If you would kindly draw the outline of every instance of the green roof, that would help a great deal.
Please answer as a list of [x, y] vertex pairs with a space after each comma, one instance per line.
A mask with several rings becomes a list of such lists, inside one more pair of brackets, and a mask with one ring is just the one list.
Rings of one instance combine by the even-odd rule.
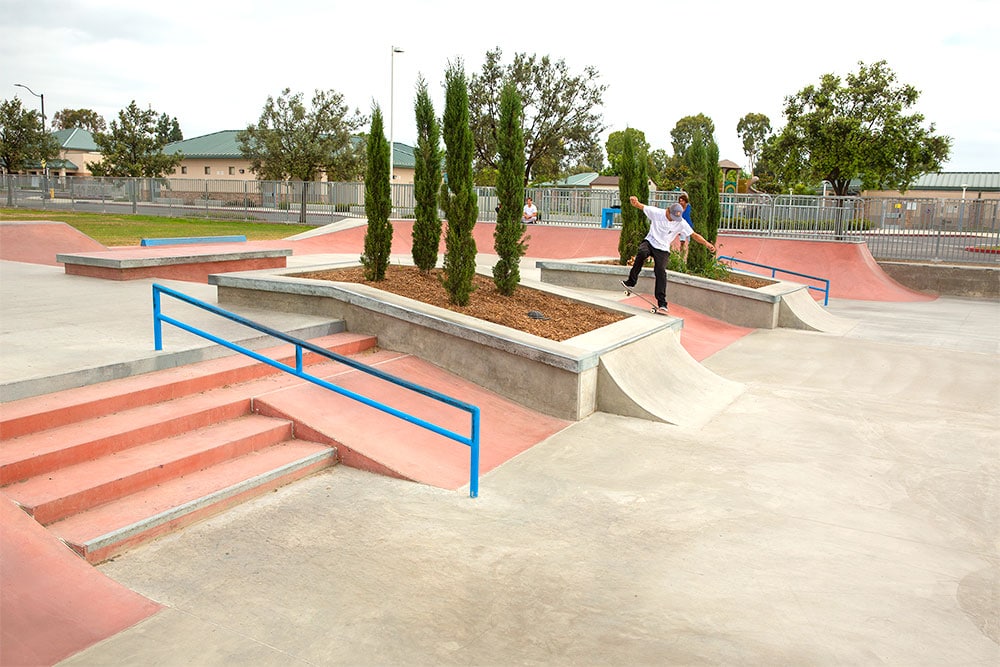
[[1000, 191], [1000, 172], [937, 172], [922, 175], [910, 186], [909, 190], [954, 190], [961, 191], [964, 185], [970, 191]]
[[[236, 137], [238, 130], [226, 130], [171, 143], [164, 147], [164, 152], [168, 154], [182, 153], [185, 158], [218, 159], [241, 159], [242, 155]], [[415, 161], [412, 147], [394, 141], [395, 150], [393, 158], [395, 166], [407, 168], [415, 168]]]
[[69, 129], [62, 129], [51, 133], [56, 138], [62, 150], [76, 150], [88, 152], [99, 152], [99, 148], [94, 141], [92, 133], [87, 130], [80, 128], [73, 128]]

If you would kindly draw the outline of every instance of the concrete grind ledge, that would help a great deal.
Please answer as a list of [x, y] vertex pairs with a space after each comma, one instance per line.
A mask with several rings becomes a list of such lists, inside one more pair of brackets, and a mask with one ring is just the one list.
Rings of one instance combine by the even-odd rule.
[[[683, 323], [679, 319], [648, 314], [636, 315], [634, 310], [612, 301], [586, 296], [560, 287], [525, 281], [523, 286], [541, 290], [601, 308], [631, 315], [627, 319], [563, 342], [553, 341], [356, 283], [339, 283], [294, 277], [305, 269], [299, 268], [211, 275], [208, 282], [217, 286], [219, 305], [233, 304], [342, 319], [350, 331], [378, 336], [379, 347], [414, 355], [521, 404], [562, 419], [581, 420], [598, 410], [621, 405], [621, 400], [605, 401], [600, 396], [633, 394], [629, 387], [611, 387], [622, 374], [598, 371], [607, 357], [614, 367], [629, 354], [610, 355], [650, 338], [665, 336], [676, 341]], [[652, 397], [652, 405], [628, 406], [627, 412], [670, 423], [692, 423], [692, 415], [669, 408], [668, 395], [689, 392], [691, 387], [679, 383]], [[701, 368], [679, 345], [670, 347], [670, 354], [652, 360], [653, 366], [676, 364], [701, 371], [694, 376], [700, 384], [731, 384]], [[719, 411], [734, 398], [733, 391], [722, 391], [718, 401], [709, 401], [703, 412]], [[341, 264], [312, 267], [308, 270], [321, 270], [346, 266]]]
[[[801, 284], [784, 281], [775, 281], [770, 285], [756, 289], [676, 272], [668, 271], [667, 297], [669, 301], [731, 324], [758, 329], [792, 328], [833, 333], [843, 333], [851, 328], [854, 323], [828, 314], [811, 296], [807, 287]], [[541, 280], [546, 283], [569, 287], [602, 290], [622, 290], [620, 281], [628, 276], [631, 266], [559, 261], [538, 261], [535, 266], [541, 270]], [[646, 294], [653, 294], [655, 280], [652, 268], [643, 268], [637, 282], [637, 291]]]

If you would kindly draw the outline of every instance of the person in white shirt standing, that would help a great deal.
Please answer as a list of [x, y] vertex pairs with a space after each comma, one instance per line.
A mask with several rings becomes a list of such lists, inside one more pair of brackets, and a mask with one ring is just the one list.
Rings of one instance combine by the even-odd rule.
[[529, 196], [523, 209], [522, 223], [527, 224], [536, 224], [538, 213], [537, 208], [533, 203], [532, 198]]
[[693, 230], [683, 217], [683, 212], [688, 203], [687, 195], [682, 194], [669, 210], [643, 204], [633, 195], [629, 199], [631, 205], [642, 210], [650, 222], [649, 232], [639, 245], [633, 265], [627, 280], [621, 281], [624, 287], [630, 290], [634, 288], [644, 264], [649, 257], [653, 257], [655, 282], [654, 291], [659, 313], [668, 315], [668, 304], [666, 298], [666, 288], [667, 284], [666, 271], [672, 242], [679, 236], [686, 236], [705, 246], [711, 252], [715, 252], [715, 246]]

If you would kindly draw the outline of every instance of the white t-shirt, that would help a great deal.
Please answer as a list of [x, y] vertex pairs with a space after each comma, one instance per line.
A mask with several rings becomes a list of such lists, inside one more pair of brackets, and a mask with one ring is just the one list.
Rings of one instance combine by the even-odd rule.
[[674, 239], [680, 234], [687, 238], [693, 233], [693, 228], [682, 218], [683, 208], [676, 203], [671, 206], [670, 211], [650, 205], [644, 205], [643, 210], [650, 222], [650, 229], [645, 239], [655, 248], [659, 250], [669, 250]]
[[524, 219], [527, 220], [533, 221], [537, 219], [537, 207], [533, 204], [526, 204], [523, 209]]

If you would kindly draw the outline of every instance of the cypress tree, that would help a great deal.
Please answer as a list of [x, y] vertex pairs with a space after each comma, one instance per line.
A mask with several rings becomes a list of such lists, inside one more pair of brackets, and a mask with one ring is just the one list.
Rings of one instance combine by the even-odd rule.
[[644, 204], [648, 202], [649, 191], [645, 165], [645, 155], [638, 155], [633, 140], [632, 133], [627, 130], [623, 136], [619, 180], [619, 196], [621, 207], [622, 228], [619, 240], [619, 264], [626, 265], [635, 255], [641, 241], [648, 232], [649, 226], [648, 219], [637, 209], [629, 204], [629, 198], [634, 195]]
[[373, 109], [371, 127], [366, 147], [367, 167], [365, 182], [365, 209], [368, 225], [364, 240], [364, 253], [361, 257], [365, 278], [371, 281], [380, 281], [384, 279], [390, 257], [393, 229], [389, 220], [391, 209], [391, 190], [389, 176], [389, 145], [384, 135], [382, 115], [377, 103]]
[[522, 100], [513, 82], [508, 82], [501, 91], [499, 124], [497, 129], [498, 151], [498, 168], [496, 190], [500, 205], [494, 237], [494, 248], [499, 259], [493, 270], [494, 283], [501, 294], [511, 296], [520, 282], [519, 261], [524, 256], [527, 246], [521, 216], [521, 204], [524, 200], [524, 184], [523, 177], [525, 166], [523, 130], [522, 125]]
[[719, 197], [722, 175], [719, 166], [720, 151], [715, 139], [711, 138], [708, 144], [707, 153], [707, 165], [706, 163], [708, 190], [708, 200], [705, 238], [714, 245], [718, 235], [718, 230], [721, 219], [721, 208]]
[[[695, 129], [691, 142], [683, 156], [683, 160], [691, 175], [685, 184], [692, 210], [692, 220], [694, 231], [707, 239], [708, 232], [706, 223], [710, 210], [710, 203], [707, 162], [708, 158], [705, 143], [705, 138], [700, 129]], [[689, 248], [687, 266], [690, 271], [697, 274], [703, 273], [708, 263], [707, 249], [697, 243], [691, 242]], [[716, 199], [718, 193], [713, 193]]]
[[443, 122], [443, 134], [446, 147], [446, 182], [442, 184], [440, 200], [447, 220], [446, 251], [444, 262], [444, 285], [451, 303], [460, 306], [468, 305], [475, 270], [476, 247], [472, 231], [478, 215], [478, 200], [474, 189], [472, 164], [474, 155], [474, 145], [470, 122], [468, 84], [461, 58], [455, 63], [450, 65], [446, 72], [446, 101]]
[[436, 118], [425, 80], [421, 76], [418, 80], [415, 107], [417, 130], [417, 142], [415, 156], [414, 191], [415, 203], [415, 220], [413, 228], [412, 258], [415, 264], [421, 271], [428, 272], [436, 266], [442, 228], [438, 206], [438, 193], [441, 182], [440, 126]]

